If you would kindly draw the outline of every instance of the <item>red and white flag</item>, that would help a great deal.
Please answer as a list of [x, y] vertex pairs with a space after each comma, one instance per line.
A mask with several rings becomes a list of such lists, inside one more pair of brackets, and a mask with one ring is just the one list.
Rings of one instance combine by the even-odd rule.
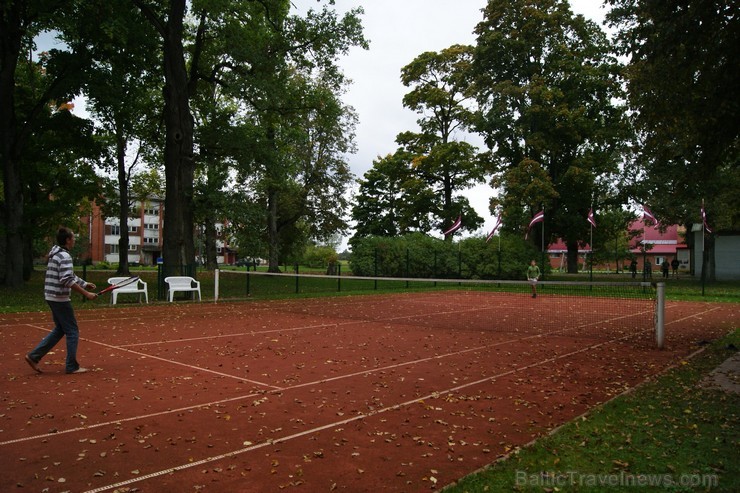
[[707, 223], [706, 211], [705, 211], [703, 203], [702, 202], [701, 213], [703, 225], [703, 226], [706, 231], [707, 232], [711, 234], [712, 232]]
[[643, 205], [643, 220], [647, 218], [654, 222], [655, 226], [659, 226], [659, 222], [655, 216], [648, 207]]
[[593, 208], [591, 208], [588, 213], [587, 219], [590, 224], [595, 228], [597, 227], [594, 216], [594, 213]]
[[487, 235], [486, 242], [490, 241], [501, 224], [502, 220], [501, 218], [502, 216], [500, 214], [499, 216], [496, 223], [490, 233]]
[[528, 228], [527, 232], [525, 235], [525, 239], [527, 239], [529, 231], [530, 231], [533, 226], [534, 225], [540, 222], [544, 222], [544, 210], [542, 210], [536, 214], [535, 215], [530, 222]]
[[462, 220], [461, 215], [460, 215], [450, 228], [443, 232], [443, 235], [446, 236], [453, 233], [458, 230], [461, 226], [462, 224]]

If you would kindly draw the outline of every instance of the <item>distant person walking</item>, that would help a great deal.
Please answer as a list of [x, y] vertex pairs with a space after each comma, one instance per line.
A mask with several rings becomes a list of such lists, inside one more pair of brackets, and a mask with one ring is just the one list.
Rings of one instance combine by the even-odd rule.
[[532, 291], [532, 298], [537, 298], [537, 288], [536, 290], [538, 280], [541, 274], [539, 268], [536, 264], [536, 260], [533, 259], [527, 269], [527, 278], [530, 283]]
[[667, 279], [669, 276], [670, 271], [670, 267], [669, 263], [667, 259], [664, 259], [663, 263], [661, 265], [662, 275], [663, 273], [663, 278]]
[[630, 264], [630, 271], [633, 279], [636, 278], [638, 268], [638, 264], [636, 260], [637, 259], [632, 259], [631, 263]]
[[677, 277], [680, 264], [680, 262], [675, 256], [674, 259], [671, 261], [671, 265], [674, 277]]
[[65, 370], [67, 374], [83, 373], [89, 371], [79, 366], [76, 358], [79, 336], [79, 331], [70, 296], [72, 290], [90, 300], [97, 298], [96, 294], [85, 289], [96, 289], [96, 284], [88, 283], [75, 275], [73, 271], [73, 262], [70, 252], [75, 243], [75, 235], [69, 228], [59, 228], [56, 239], [57, 243], [49, 253], [45, 281], [44, 293], [45, 299], [50, 307], [54, 324], [54, 328], [31, 352], [25, 355], [26, 362], [36, 371], [40, 373], [39, 362], [65, 335], [67, 348]]

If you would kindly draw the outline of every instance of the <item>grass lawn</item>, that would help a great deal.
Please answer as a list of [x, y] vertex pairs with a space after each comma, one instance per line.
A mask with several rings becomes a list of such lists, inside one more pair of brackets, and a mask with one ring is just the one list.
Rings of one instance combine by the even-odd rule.
[[740, 348], [740, 329], [705, 348], [701, 353], [652, 381], [599, 407], [548, 436], [446, 489], [446, 493], [515, 491], [520, 492], [573, 492], [633, 491], [648, 492], [667, 491], [678, 492], [701, 491], [740, 492], [740, 394], [728, 392], [705, 384], [706, 376]]

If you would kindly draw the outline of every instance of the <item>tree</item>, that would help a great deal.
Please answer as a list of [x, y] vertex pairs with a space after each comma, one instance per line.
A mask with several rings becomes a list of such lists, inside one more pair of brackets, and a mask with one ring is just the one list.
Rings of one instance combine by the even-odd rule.
[[349, 179], [349, 170], [343, 155], [350, 150], [354, 131], [354, 114], [340, 103], [339, 94], [347, 83], [336, 65], [337, 57], [355, 45], [366, 46], [358, 16], [362, 9], [352, 10], [339, 19], [335, 12], [324, 7], [320, 12], [310, 10], [304, 18], [290, 15], [286, 4], [271, 12], [261, 20], [259, 36], [251, 35], [253, 45], [242, 54], [249, 63], [249, 85], [240, 85], [239, 99], [247, 104], [248, 117], [252, 124], [252, 139], [255, 151], [251, 162], [242, 164], [244, 174], [256, 180], [257, 201], [264, 204], [267, 237], [269, 270], [278, 271], [280, 259], [292, 241], [304, 241], [311, 237], [319, 239], [346, 226], [341, 216], [347, 206], [345, 192]]
[[[740, 67], [737, 62], [740, 51], [740, 25], [736, 2], [731, 0], [655, 2], [639, 0], [606, 0], [611, 7], [606, 19], [618, 29], [617, 44], [620, 53], [630, 59], [625, 69], [629, 103], [634, 113], [634, 124], [638, 139], [633, 151], [633, 166], [642, 172], [636, 196], [643, 200], [649, 196], [651, 205], [666, 221], [688, 225], [700, 222], [699, 211], [703, 200], [716, 231], [740, 230], [740, 144], [740, 108], [737, 103], [737, 95], [740, 90]], [[707, 247], [713, 256], [713, 236], [709, 234]], [[710, 264], [710, 276], [715, 274]]]
[[[33, 51], [33, 38], [42, 31], [66, 26], [73, 29], [74, 9], [79, 2], [46, 0], [7, 0], [0, 10], [0, 164], [3, 170], [3, 226], [0, 236], [4, 241], [4, 276], [5, 286], [19, 287], [30, 272], [31, 267], [23, 257], [30, 242], [30, 223], [25, 218], [24, 172], [21, 158], [38, 127], [47, 118], [50, 106], [55, 108], [72, 99], [79, 91], [81, 69], [87, 65], [87, 55], [84, 50], [69, 52], [62, 50], [51, 50], [41, 63], [34, 62], [32, 57], [25, 59], [25, 54]], [[22, 70], [27, 78], [27, 84], [18, 84], [17, 77]], [[19, 91], [23, 92], [22, 97], [23, 101], [19, 101]]]
[[[115, 201], [114, 215], [118, 217], [121, 226], [118, 249], [120, 253], [117, 274], [129, 275], [128, 255], [129, 247], [128, 217], [133, 203], [129, 189], [132, 175], [144, 154], [143, 149], [147, 144], [153, 148], [157, 143], [152, 141], [156, 131], [159, 109], [155, 89], [161, 86], [161, 77], [155, 69], [160, 48], [150, 24], [140, 22], [134, 7], [125, 2], [110, 2], [96, 5], [95, 10], [101, 21], [84, 26], [92, 32], [68, 33], [65, 37], [70, 44], [77, 42], [79, 37], [89, 40], [94, 61], [86, 72], [85, 94], [87, 98], [88, 107], [109, 143], [107, 157], [103, 162], [103, 167], [117, 174], [117, 192], [114, 197], [106, 197], [106, 201]], [[137, 152], [129, 152], [134, 145], [138, 146]]]
[[164, 102], [163, 117], [165, 128], [164, 150], [166, 226], [163, 233], [163, 247], [164, 271], [166, 275], [178, 273], [185, 267], [193, 264], [195, 257], [193, 207], [193, 187], [196, 163], [194, 153], [194, 124], [189, 101], [197, 89], [200, 73], [199, 57], [206, 40], [204, 26], [208, 11], [204, 7], [197, 12], [198, 22], [193, 43], [190, 64], [187, 63], [184, 42], [187, 36], [185, 21], [188, 4], [187, 0], [169, 0], [161, 10], [142, 0], [132, 0], [159, 35], [162, 46], [162, 65], [164, 76], [163, 98]]
[[[476, 129], [482, 134], [487, 145], [493, 174], [492, 187], [501, 189], [502, 195], [492, 201], [492, 207], [501, 204], [508, 228], [526, 227], [533, 214], [544, 207], [546, 212], [544, 244], [552, 237], [562, 237], [568, 246], [568, 271], [576, 272], [578, 243], [587, 238], [588, 228], [584, 219], [597, 193], [596, 179], [605, 173], [616, 173], [620, 156], [618, 144], [625, 130], [623, 111], [616, 103], [620, 95], [616, 61], [610, 52], [610, 45], [604, 32], [594, 23], [572, 13], [567, 2], [562, 0], [490, 0], [484, 11], [484, 20], [476, 27], [477, 45], [471, 71], [479, 107]], [[536, 228], [531, 236], [536, 245], [541, 243], [540, 229]]]
[[434, 195], [430, 189], [415, 179], [406, 164], [408, 160], [404, 152], [398, 151], [396, 153], [375, 160], [371, 169], [366, 172], [363, 179], [359, 183], [359, 190], [352, 209], [352, 218], [356, 223], [354, 238], [360, 238], [368, 236], [391, 236], [404, 235], [413, 231], [427, 232], [431, 230], [433, 218], [430, 213], [433, 209]]
[[397, 141], [411, 156], [411, 163], [415, 175], [440, 197], [431, 211], [439, 218], [438, 226], [442, 229], [453, 223], [456, 217], [463, 215], [463, 226], [475, 229], [482, 224], [482, 219], [460, 199], [454, 200], [454, 193], [464, 190], [484, 180], [485, 171], [475, 159], [476, 151], [475, 147], [464, 141], [455, 140], [455, 135], [468, 129], [472, 122], [473, 112], [468, 108], [470, 97], [468, 82], [465, 78], [472, 60], [472, 48], [468, 46], [454, 45], [438, 53], [424, 52], [402, 69], [401, 79], [404, 85], [413, 89], [402, 98], [404, 106], [422, 115], [418, 122], [421, 132], [405, 132], [398, 135]]
[[[80, 246], [88, 244], [82, 240], [87, 237], [88, 225], [79, 223], [81, 211], [90, 201], [99, 197], [103, 181], [95, 174], [95, 165], [100, 157], [103, 148], [94, 137], [92, 122], [72, 114], [70, 105], [65, 104], [58, 108], [52, 107], [35, 119], [35, 130], [25, 146], [20, 160], [24, 201], [24, 219], [27, 229], [23, 239], [24, 245], [23, 263], [24, 281], [30, 278], [34, 259], [48, 252], [48, 239], [52, 238], [60, 225], [71, 227], [78, 234]], [[43, 251], [36, 250], [33, 245], [43, 243]]]

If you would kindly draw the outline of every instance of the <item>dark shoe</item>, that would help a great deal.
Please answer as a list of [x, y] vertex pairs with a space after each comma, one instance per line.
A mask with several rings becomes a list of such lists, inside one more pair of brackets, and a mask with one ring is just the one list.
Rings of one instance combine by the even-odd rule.
[[28, 354], [26, 355], [25, 356], [25, 360], [33, 370], [39, 373], [42, 373], [42, 370], [38, 367], [37, 363], [32, 360]]
[[89, 371], [88, 369], [81, 367], [74, 371], [68, 372], [66, 373], [70, 374], [74, 374], [85, 373]]

